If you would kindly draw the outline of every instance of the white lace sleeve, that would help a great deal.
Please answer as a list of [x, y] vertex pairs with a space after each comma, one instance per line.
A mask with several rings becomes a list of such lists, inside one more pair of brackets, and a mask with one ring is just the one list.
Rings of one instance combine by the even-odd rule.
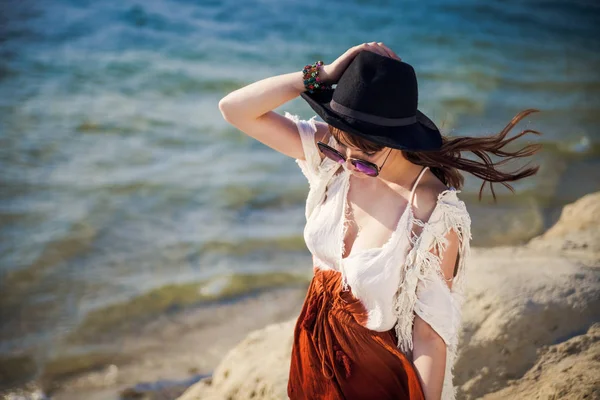
[[294, 115], [286, 111], [285, 113], [285, 117], [295, 122], [300, 136], [304, 152], [305, 160], [297, 159], [295, 160], [296, 162], [307, 179], [311, 187], [315, 185], [318, 179], [319, 173], [319, 167], [321, 160], [320, 154], [315, 142], [315, 134], [317, 130], [314, 119], [317, 117], [315, 116], [308, 120], [302, 120], [296, 115]]
[[[426, 223], [414, 218], [413, 222], [423, 227], [420, 236], [411, 238], [412, 247], [407, 256], [401, 287], [397, 294], [395, 310], [398, 320], [396, 327], [399, 348], [412, 359], [413, 342], [412, 332], [415, 313], [431, 326], [440, 336], [447, 345], [446, 371], [442, 396], [443, 400], [455, 399], [455, 389], [452, 382], [453, 370], [461, 323], [461, 310], [464, 299], [464, 292], [466, 263], [470, 252], [471, 221], [465, 205], [456, 195], [459, 191], [451, 189], [440, 194], [436, 207]], [[446, 236], [452, 229], [457, 233], [459, 240], [458, 268], [451, 289], [446, 284], [441, 266], [441, 259], [439, 255], [443, 255], [448, 243]]]

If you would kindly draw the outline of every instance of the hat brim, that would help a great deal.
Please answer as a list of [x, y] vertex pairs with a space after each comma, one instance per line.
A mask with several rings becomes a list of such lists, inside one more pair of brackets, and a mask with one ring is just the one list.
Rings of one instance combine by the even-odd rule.
[[319, 90], [312, 93], [305, 91], [300, 95], [318, 115], [327, 123], [337, 128], [384, 146], [409, 151], [438, 151], [442, 145], [442, 138], [441, 133], [435, 124], [421, 111], [417, 109], [417, 122], [411, 125], [391, 127], [376, 125], [353, 118], [341, 115], [329, 107], [335, 88], [331, 89]]

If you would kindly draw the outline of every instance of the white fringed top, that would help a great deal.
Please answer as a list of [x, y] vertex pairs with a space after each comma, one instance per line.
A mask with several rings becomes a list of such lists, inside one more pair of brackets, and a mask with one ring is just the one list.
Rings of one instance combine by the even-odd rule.
[[[465, 205], [457, 196], [460, 191], [451, 188], [439, 194], [435, 208], [427, 222], [422, 221], [413, 216], [412, 201], [414, 191], [426, 167], [422, 170], [412, 189], [409, 202], [389, 240], [382, 247], [353, 251], [347, 258], [342, 258], [344, 251], [344, 238], [347, 226], [342, 213], [347, 211], [347, 196], [350, 184], [350, 173], [345, 169], [336, 175], [341, 165], [325, 157], [322, 162], [314, 138], [317, 129], [314, 122], [316, 115], [308, 121], [286, 112], [285, 116], [297, 124], [306, 160], [295, 159], [309, 183], [309, 190], [305, 212], [307, 222], [304, 231], [305, 242], [318, 268], [335, 270], [341, 273], [344, 290], [351, 289], [354, 296], [359, 299], [367, 311], [368, 318], [365, 327], [377, 331], [386, 331], [394, 328], [398, 338], [398, 348], [412, 360], [412, 329], [415, 312], [436, 331], [447, 345], [446, 370], [442, 395], [442, 400], [453, 400], [457, 394], [452, 382], [454, 364], [461, 322], [461, 309], [464, 298], [465, 271], [472, 237], [470, 231], [471, 221]], [[442, 255], [448, 241], [445, 236], [453, 228], [460, 238], [458, 270], [450, 289], [445, 282], [440, 259], [432, 250]], [[418, 237], [412, 230], [414, 224], [423, 227]], [[329, 143], [333, 147], [335, 139], [331, 136]]]

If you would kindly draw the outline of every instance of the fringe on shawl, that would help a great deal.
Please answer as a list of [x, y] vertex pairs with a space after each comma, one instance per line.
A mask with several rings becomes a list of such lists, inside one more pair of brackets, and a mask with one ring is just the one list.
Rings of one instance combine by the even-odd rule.
[[348, 193], [349, 187], [349, 181], [346, 179], [345, 184], [346, 186], [341, 189], [343, 194], [343, 211], [342, 209], [343, 217], [343, 224], [341, 236], [341, 250], [339, 254], [339, 260], [338, 262], [340, 267], [341, 281], [342, 291], [349, 291], [349, 285], [347, 281], [347, 277], [345, 272], [343, 255], [346, 249], [345, 242], [345, 237], [350, 224], [349, 223], [351, 215], [349, 206], [347, 202]]
[[296, 162], [307, 179], [311, 188], [315, 185], [318, 179], [319, 165], [321, 160], [317, 150], [314, 145], [314, 136], [317, 129], [314, 120], [317, 116], [313, 116], [310, 120], [301, 120], [298, 115], [292, 114], [286, 111], [285, 113], [285, 117], [293, 121], [296, 125], [300, 136], [305, 158], [304, 160], [296, 159]]
[[[410, 231], [410, 239], [412, 246], [403, 265], [399, 287], [395, 297], [394, 312], [397, 318], [395, 329], [398, 339], [397, 347], [412, 360], [413, 340], [412, 335], [415, 303], [417, 299], [417, 287], [419, 280], [423, 280], [433, 269], [443, 280], [444, 276], [441, 267], [441, 259], [437, 254], [443, 255], [449, 241], [445, 237], [452, 229], [456, 231], [460, 242], [459, 251], [459, 262], [457, 274], [449, 291], [450, 295], [449, 301], [455, 301], [460, 310], [464, 300], [465, 271], [470, 252], [471, 229], [471, 220], [464, 203], [455, 196], [460, 190], [450, 189], [439, 194], [436, 206], [427, 223], [415, 218], [411, 212]], [[453, 385], [453, 369], [456, 356], [458, 327], [454, 339], [447, 346], [446, 368], [442, 393], [442, 400], [453, 400], [456, 395], [456, 389]], [[423, 229], [418, 236], [412, 232], [412, 224], [420, 225]]]
[[[300, 135], [305, 156], [305, 160], [297, 159], [295, 161], [309, 182], [309, 189], [305, 209], [305, 216], [307, 221], [317, 205], [321, 203], [325, 194], [327, 186], [331, 178], [340, 165], [333, 161], [325, 157], [322, 162], [319, 151], [314, 142], [314, 136], [317, 130], [315, 123], [316, 114], [308, 120], [302, 120], [298, 116], [285, 111], [285, 117], [293, 121], [296, 125]], [[333, 145], [334, 138], [331, 136], [328, 144]]]
[[[302, 120], [298, 116], [285, 111], [285, 117], [295, 122], [300, 135], [305, 156], [305, 160], [296, 159], [296, 162], [309, 182], [309, 189], [305, 209], [305, 215], [307, 222], [313, 211], [323, 200], [329, 183], [336, 171], [340, 168], [340, 164], [326, 157], [322, 161], [319, 152], [314, 141], [314, 136], [317, 130], [315, 123], [316, 115], [307, 120]], [[342, 277], [341, 284], [343, 291], [348, 291], [349, 287], [343, 266], [342, 256], [345, 250], [343, 238], [346, 236], [342, 233], [342, 247], [339, 260], [340, 272]], [[330, 146], [335, 146], [335, 138], [331, 135], [328, 142]], [[343, 232], [347, 231], [344, 223]]]

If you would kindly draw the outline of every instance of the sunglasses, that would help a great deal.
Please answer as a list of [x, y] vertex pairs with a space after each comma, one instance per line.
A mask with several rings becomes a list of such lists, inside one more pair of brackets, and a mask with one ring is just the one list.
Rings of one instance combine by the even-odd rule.
[[380, 167], [374, 163], [369, 161], [357, 158], [350, 157], [348, 158], [344, 155], [335, 149], [328, 145], [324, 143], [319, 141], [317, 144], [320, 150], [325, 156], [334, 161], [338, 163], [343, 164], [349, 159], [354, 168], [360, 172], [372, 177], [378, 176], [386, 161], [392, 149], [390, 149], [386, 158]]

